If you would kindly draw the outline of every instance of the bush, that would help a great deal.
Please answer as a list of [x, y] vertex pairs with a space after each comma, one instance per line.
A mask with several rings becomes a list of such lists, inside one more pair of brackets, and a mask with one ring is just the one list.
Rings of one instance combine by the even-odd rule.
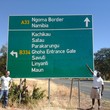
[[36, 100], [37, 101], [43, 99], [45, 96], [45, 90], [41, 90], [41, 88], [39, 88], [35, 85], [34, 84], [32, 93], [30, 93], [27, 86], [26, 87], [26, 83], [24, 83], [24, 84], [21, 88], [20, 90], [20, 85], [18, 85], [13, 82], [12, 85], [12, 86], [9, 92], [9, 103], [12, 105], [17, 104], [21, 103], [19, 104], [23, 104], [27, 105], [28, 103], [32, 103]]
[[46, 91], [44, 90], [41, 91], [41, 89], [36, 87], [36, 86], [35, 84], [33, 90], [32, 95], [32, 99], [34, 99], [39, 100], [44, 98], [45, 96], [44, 92]]

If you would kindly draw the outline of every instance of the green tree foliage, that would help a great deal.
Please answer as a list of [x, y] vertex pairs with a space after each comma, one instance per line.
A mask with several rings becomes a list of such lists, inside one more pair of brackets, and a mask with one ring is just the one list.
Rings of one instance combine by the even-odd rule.
[[98, 51], [98, 52], [94, 54], [95, 56], [95, 60], [94, 58], [95, 62], [95, 69], [100, 71], [101, 72], [104, 79], [109, 80], [110, 80], [110, 48], [104, 48]]
[[0, 76], [4, 74], [6, 70], [6, 64], [7, 52], [7, 47], [3, 45], [1, 49], [0, 50]]
[[7, 46], [5, 45], [4, 44], [0, 50], [0, 53], [4, 55], [6, 55], [7, 51]]
[[39, 100], [44, 98], [45, 97], [45, 93], [44, 95], [45, 90], [41, 90], [41, 88], [37, 88], [37, 86], [35, 84], [33, 90], [32, 95], [32, 99], [36, 99]]

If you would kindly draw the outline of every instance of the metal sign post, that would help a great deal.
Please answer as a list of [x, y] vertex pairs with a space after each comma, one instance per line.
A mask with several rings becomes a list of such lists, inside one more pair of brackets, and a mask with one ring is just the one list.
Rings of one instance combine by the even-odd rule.
[[49, 106], [50, 108], [50, 77], [48, 80], [48, 96]]
[[73, 81], [73, 77], [71, 81], [71, 85], [70, 92], [69, 103], [71, 102], [72, 93]]
[[78, 79], [78, 108], [80, 108], [80, 79]]

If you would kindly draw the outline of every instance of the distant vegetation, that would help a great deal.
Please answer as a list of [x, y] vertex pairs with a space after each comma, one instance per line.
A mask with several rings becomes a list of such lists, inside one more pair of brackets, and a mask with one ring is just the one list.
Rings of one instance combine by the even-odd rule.
[[4, 44], [0, 50], [0, 76], [4, 74], [6, 70], [6, 65], [7, 53], [7, 48]]
[[[101, 72], [102, 73], [102, 77], [106, 80], [110, 80], [110, 48], [102, 48], [102, 49], [95, 53], [94, 55], [95, 69]], [[7, 52], [7, 48], [4, 44], [0, 50], [0, 77], [3, 73], [4, 75], [4, 73], [6, 69], [6, 64]]]
[[95, 69], [100, 71], [102, 73], [102, 77], [107, 80], [110, 80], [110, 48], [104, 48], [98, 51], [98, 52], [94, 54], [95, 58], [94, 57], [95, 63]]

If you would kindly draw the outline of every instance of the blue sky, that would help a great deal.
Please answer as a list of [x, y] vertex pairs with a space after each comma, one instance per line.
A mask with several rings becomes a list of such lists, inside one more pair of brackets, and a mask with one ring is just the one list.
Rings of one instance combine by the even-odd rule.
[[2, 45], [7, 44], [8, 34], [8, 17], [11, 15], [44, 15], [69, 14], [76, 15], [89, 14], [93, 15], [93, 38], [94, 36], [93, 44], [94, 46], [93, 51], [96, 52], [102, 48], [110, 48], [110, 11], [109, 13], [110, 7], [110, 0], [72, 0], [0, 0], [0, 47], [1, 49]]

